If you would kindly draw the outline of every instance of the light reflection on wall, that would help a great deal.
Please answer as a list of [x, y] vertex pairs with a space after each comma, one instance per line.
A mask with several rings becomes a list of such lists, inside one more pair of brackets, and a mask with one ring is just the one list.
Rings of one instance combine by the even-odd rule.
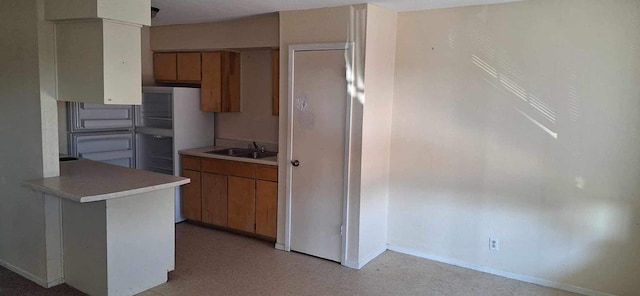
[[[549, 103], [528, 91], [521, 85], [526, 85], [526, 77], [523, 71], [520, 70], [515, 63], [511, 62], [508, 53], [496, 47], [487, 33], [481, 29], [482, 22], [478, 21], [472, 31], [472, 46], [475, 52], [471, 54], [471, 62], [485, 73], [483, 79], [496, 88], [507, 91], [519, 99], [518, 102], [513, 102], [513, 107], [528, 120], [555, 139], [559, 136], [555, 125], [557, 114], [556, 108]], [[449, 34], [449, 42], [452, 42], [451, 34]], [[455, 48], [451, 44], [450, 48]]]

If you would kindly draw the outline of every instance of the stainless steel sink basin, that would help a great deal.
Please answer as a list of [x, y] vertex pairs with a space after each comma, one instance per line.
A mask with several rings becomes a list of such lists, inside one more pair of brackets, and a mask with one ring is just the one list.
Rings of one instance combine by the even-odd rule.
[[219, 155], [223, 155], [237, 157], [249, 158], [258, 159], [275, 156], [277, 155], [277, 152], [266, 151], [264, 152], [240, 148], [228, 148], [224, 149], [209, 151], [204, 153]]
[[268, 151], [262, 152], [257, 151], [253, 151], [247, 156], [246, 157], [250, 158], [259, 159], [268, 157], [272, 157], [277, 155], [277, 152], [272, 152]]
[[235, 148], [226, 148], [228, 149], [224, 149], [209, 151], [204, 153], [220, 155], [235, 156], [241, 156], [246, 154], [247, 155], [251, 152], [249, 149]]
[[63, 156], [59, 157], [59, 159], [60, 162], [73, 161], [78, 160], [78, 158], [77, 157], [67, 156]]

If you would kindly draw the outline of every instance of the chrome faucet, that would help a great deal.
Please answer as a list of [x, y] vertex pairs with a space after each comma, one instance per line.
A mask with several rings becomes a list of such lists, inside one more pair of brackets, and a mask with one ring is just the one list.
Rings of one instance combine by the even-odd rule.
[[254, 151], [258, 152], [258, 151], [263, 153], [264, 151], [265, 153], [265, 147], [263, 146], [258, 146], [254, 140], [251, 145], [250, 143], [248, 146], [250, 150], [254, 150]]

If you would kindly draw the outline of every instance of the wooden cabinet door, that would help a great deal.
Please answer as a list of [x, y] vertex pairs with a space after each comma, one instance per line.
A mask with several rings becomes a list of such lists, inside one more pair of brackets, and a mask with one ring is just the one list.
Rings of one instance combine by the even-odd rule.
[[279, 115], [279, 68], [280, 64], [279, 53], [279, 49], [272, 50], [272, 115]]
[[176, 53], [154, 53], [153, 57], [154, 77], [155, 81], [175, 81], [177, 78], [177, 68]]
[[241, 54], [234, 52], [223, 52], [222, 65], [222, 112], [241, 112], [240, 90]]
[[201, 221], [201, 173], [196, 171], [187, 170], [183, 170], [182, 175], [184, 177], [190, 178], [191, 182], [182, 186], [181, 191], [182, 189], [181, 199], [182, 197], [182, 207], [183, 215], [187, 220]]
[[276, 239], [277, 215], [277, 183], [268, 181], [256, 180], [256, 207], [255, 211], [256, 227], [255, 233], [261, 235]]
[[202, 222], [220, 226], [227, 226], [227, 193], [228, 195], [227, 186], [227, 176], [202, 172]]
[[202, 71], [201, 94], [201, 110], [207, 112], [222, 112], [222, 56], [221, 52], [204, 52], [202, 55]]
[[247, 232], [254, 233], [255, 229], [255, 179], [251, 179], [239, 177], [229, 176], [228, 179], [228, 227]]
[[240, 112], [241, 108], [240, 99], [240, 54], [233, 52], [203, 52], [202, 57], [201, 103], [201, 110], [208, 112]]
[[201, 55], [199, 52], [195, 53], [189, 52], [191, 53], [177, 53], [177, 80], [184, 82], [199, 83], [201, 80]]

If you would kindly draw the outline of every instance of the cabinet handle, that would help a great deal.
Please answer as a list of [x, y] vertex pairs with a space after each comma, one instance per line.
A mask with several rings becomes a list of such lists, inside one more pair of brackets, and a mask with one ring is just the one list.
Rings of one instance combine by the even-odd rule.
[[291, 163], [293, 166], [298, 167], [300, 164], [299, 160], [294, 160], [292, 161], [291, 162]]

